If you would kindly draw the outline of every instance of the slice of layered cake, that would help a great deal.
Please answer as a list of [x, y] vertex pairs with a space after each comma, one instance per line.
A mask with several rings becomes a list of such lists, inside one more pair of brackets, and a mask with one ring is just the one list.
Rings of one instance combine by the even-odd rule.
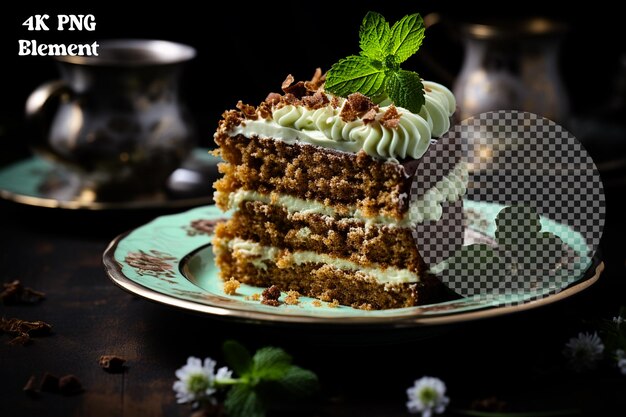
[[467, 179], [459, 153], [451, 151], [451, 145], [431, 140], [447, 132], [456, 105], [452, 93], [440, 84], [423, 81], [423, 103], [416, 113], [395, 105], [389, 99], [377, 102], [358, 92], [342, 97], [328, 93], [324, 77], [319, 68], [311, 81], [297, 83], [289, 75], [282, 85], [282, 94], [272, 93], [257, 107], [238, 102], [237, 109], [225, 112], [214, 138], [219, 147], [217, 153], [226, 161], [219, 167], [223, 177], [215, 183], [215, 202], [222, 210], [232, 210], [232, 217], [217, 228], [213, 243], [216, 260], [224, 280], [234, 279], [245, 284], [262, 287], [276, 286], [283, 291], [294, 290], [303, 295], [364, 309], [381, 309], [413, 306], [434, 300], [439, 287], [437, 279], [428, 273], [423, 250], [425, 234], [437, 234], [444, 247], [462, 245], [463, 230], [446, 228], [451, 224], [462, 224], [462, 199]]
[[225, 161], [219, 168], [225, 176], [215, 183], [215, 201], [221, 209], [234, 211], [232, 218], [219, 226], [213, 243], [217, 263], [225, 280], [232, 278], [247, 284], [264, 287], [276, 284], [283, 291], [291, 290], [326, 301], [338, 300], [340, 304], [375, 309], [411, 306], [429, 301], [437, 287], [437, 280], [428, 274], [418, 244], [418, 224], [458, 221], [466, 179], [462, 163], [457, 164], [458, 152], [451, 162], [449, 172], [421, 172], [419, 163], [434, 151], [440, 153], [433, 159], [450, 158], [447, 147], [439, 148], [430, 140], [448, 131], [456, 103], [451, 92], [439, 84], [425, 82], [426, 102], [418, 115], [394, 106], [376, 106], [366, 97], [357, 93], [343, 99], [323, 92], [323, 79], [318, 71], [312, 82], [293, 84], [289, 77], [283, 85], [284, 94], [271, 94], [257, 108], [239, 103], [238, 109], [226, 112], [215, 135], [220, 154]]

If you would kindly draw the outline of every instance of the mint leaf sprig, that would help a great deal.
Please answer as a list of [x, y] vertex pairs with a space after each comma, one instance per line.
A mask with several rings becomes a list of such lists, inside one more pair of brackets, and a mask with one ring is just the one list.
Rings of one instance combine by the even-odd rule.
[[335, 63], [327, 73], [325, 87], [328, 92], [345, 97], [352, 93], [358, 92], [371, 98], [374, 102], [379, 103], [387, 97], [395, 104], [417, 114], [425, 102], [423, 85], [420, 76], [415, 72], [401, 69], [399, 65], [417, 52], [423, 42], [425, 29], [422, 17], [418, 14], [412, 14], [404, 17], [391, 26], [380, 13], [369, 11], [362, 22], [359, 33], [360, 55], [351, 55]]
[[225, 359], [228, 364], [239, 377], [233, 379], [233, 386], [227, 393], [224, 405], [229, 417], [264, 417], [269, 404], [274, 400], [280, 398], [304, 398], [316, 392], [319, 387], [318, 379], [315, 373], [292, 364], [292, 357], [286, 353], [283, 349], [275, 347], [265, 347], [257, 350], [252, 357], [247, 349], [237, 342], [231, 340], [224, 342], [223, 351]]
[[[267, 408], [272, 402], [304, 398], [316, 392], [319, 388], [318, 378], [313, 372], [293, 365], [291, 356], [282, 349], [275, 347], [267, 347], [257, 350], [253, 356], [238, 342], [230, 340], [223, 343], [223, 351], [226, 361], [231, 368], [223, 367], [216, 369], [217, 362], [210, 358], [202, 359], [189, 357], [186, 365], [176, 371], [177, 380], [172, 385], [179, 403], [191, 403], [194, 407], [203, 406], [210, 410], [218, 404], [217, 396], [227, 390], [224, 407], [229, 417], [265, 417]], [[233, 372], [238, 376], [233, 378]]]

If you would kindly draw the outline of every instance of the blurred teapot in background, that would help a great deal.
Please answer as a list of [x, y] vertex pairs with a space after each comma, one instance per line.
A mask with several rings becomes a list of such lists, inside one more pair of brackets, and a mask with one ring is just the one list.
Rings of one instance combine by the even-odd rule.
[[[459, 110], [457, 117], [461, 120], [484, 112], [496, 110], [517, 110], [535, 113], [559, 123], [565, 122], [569, 116], [569, 99], [558, 68], [558, 58], [560, 43], [567, 30], [566, 24], [542, 18], [505, 19], [479, 23], [460, 22], [453, 25], [463, 44], [465, 54], [462, 66], [453, 87]], [[424, 18], [427, 27], [439, 22], [442, 17], [434, 12]]]
[[192, 126], [178, 93], [179, 76], [182, 64], [195, 56], [195, 49], [189, 46], [161, 40], [112, 40], [100, 42], [99, 56], [56, 56], [62, 79], [43, 84], [32, 92], [26, 103], [27, 116], [43, 129], [42, 135], [32, 135], [31, 146], [38, 155], [55, 162], [58, 170], [71, 174], [77, 189], [70, 191], [83, 199], [106, 201], [128, 200], [138, 195], [148, 195], [162, 190], [169, 175], [178, 168], [195, 146], [195, 137]]

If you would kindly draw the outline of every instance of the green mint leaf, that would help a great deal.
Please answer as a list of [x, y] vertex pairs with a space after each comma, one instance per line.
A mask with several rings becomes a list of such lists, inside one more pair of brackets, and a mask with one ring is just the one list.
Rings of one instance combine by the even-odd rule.
[[425, 28], [422, 17], [418, 14], [413, 14], [404, 17], [395, 23], [391, 29], [391, 34], [388, 42], [386, 46], [386, 53], [396, 57], [396, 62], [401, 63], [417, 52], [423, 41]]
[[364, 56], [357, 56], [353, 55], [340, 60], [331, 67], [326, 76], [325, 89], [329, 92], [336, 95], [345, 97], [352, 93], [359, 92], [367, 96], [372, 97], [380, 95], [383, 85], [385, 77], [384, 69], [380, 63]]
[[264, 347], [266, 348], [259, 349], [252, 358], [252, 375], [257, 378], [263, 380], [277, 380], [282, 378], [287, 372], [291, 365], [292, 358], [282, 349], [274, 347]]
[[232, 386], [227, 394], [224, 405], [229, 417], [265, 417], [266, 413], [265, 407], [258, 394], [253, 387], [243, 384]]
[[309, 396], [319, 390], [319, 383], [317, 375], [311, 371], [295, 366], [291, 366], [280, 380], [277, 381], [283, 390], [287, 392], [291, 395], [299, 398], [303, 398]]
[[246, 348], [239, 343], [233, 340], [227, 340], [223, 345], [222, 350], [227, 364], [234, 370], [237, 375], [242, 376], [248, 373], [252, 367], [252, 359], [250, 354]]
[[421, 107], [425, 103], [424, 88], [421, 79], [417, 73], [411, 71], [401, 70], [396, 71], [388, 71], [385, 76], [384, 85], [384, 90], [395, 105], [405, 108], [414, 113], [418, 113]]
[[361, 55], [365, 56], [373, 60], [382, 61], [385, 57], [386, 53], [385, 48], [389, 41], [391, 32], [389, 24], [381, 14], [371, 11], [366, 14], [360, 26], [359, 36], [360, 40], [359, 43], [361, 50]]

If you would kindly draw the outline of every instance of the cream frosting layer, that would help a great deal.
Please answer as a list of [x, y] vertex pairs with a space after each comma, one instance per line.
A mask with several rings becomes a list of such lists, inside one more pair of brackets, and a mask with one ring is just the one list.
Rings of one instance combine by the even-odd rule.
[[301, 106], [288, 105], [272, 109], [272, 117], [268, 119], [247, 120], [231, 129], [228, 134], [235, 135], [240, 134], [247, 137], [255, 136], [276, 139], [291, 143], [299, 141], [327, 148], [354, 153], [363, 150], [370, 156], [383, 159], [394, 160], [409, 158], [418, 159], [425, 153], [429, 146], [431, 137], [439, 137], [450, 128], [450, 116], [455, 112], [456, 102], [451, 91], [442, 85], [432, 82], [424, 81], [425, 93], [425, 103], [417, 114], [400, 107], [396, 108], [401, 115], [397, 128], [386, 127], [379, 121], [383, 114], [389, 109], [389, 105], [380, 106], [374, 121], [366, 123], [360, 118], [346, 123], [340, 116], [341, 111], [346, 102], [343, 98], [338, 99], [340, 104], [337, 108], [330, 105], [317, 109], [311, 109]]
[[265, 246], [255, 242], [237, 238], [235, 238], [227, 242], [227, 246], [232, 251], [235, 256], [239, 255], [248, 259], [257, 269], [266, 270], [267, 268], [265, 261], [276, 262], [280, 260], [281, 265], [287, 264], [300, 265], [309, 263], [329, 265], [341, 270], [357, 271], [362, 273], [382, 284], [390, 284], [413, 283], [420, 281], [418, 274], [409, 270], [392, 267], [384, 268], [375, 264], [372, 266], [363, 266], [348, 260], [310, 251], [298, 251], [288, 252], [272, 246]]
[[[402, 220], [398, 220], [389, 216], [379, 215], [374, 217], [365, 215], [356, 205], [347, 206], [345, 211], [340, 212], [331, 206], [314, 200], [297, 198], [292, 196], [273, 192], [269, 194], [263, 194], [255, 191], [240, 189], [234, 192], [230, 193], [228, 209], [237, 209], [242, 201], [259, 201], [265, 204], [274, 204], [285, 208], [289, 215], [300, 214], [304, 215], [313, 214], [335, 218], [340, 217], [346, 217], [364, 222], [366, 226], [375, 225], [394, 227], [413, 227], [419, 223], [427, 221], [437, 221], [441, 219], [443, 212], [443, 204], [455, 201], [463, 197], [467, 187], [468, 175], [466, 162], [460, 161], [450, 173], [438, 182], [420, 198], [410, 200], [409, 210]], [[216, 192], [216, 201], [220, 192]]]

